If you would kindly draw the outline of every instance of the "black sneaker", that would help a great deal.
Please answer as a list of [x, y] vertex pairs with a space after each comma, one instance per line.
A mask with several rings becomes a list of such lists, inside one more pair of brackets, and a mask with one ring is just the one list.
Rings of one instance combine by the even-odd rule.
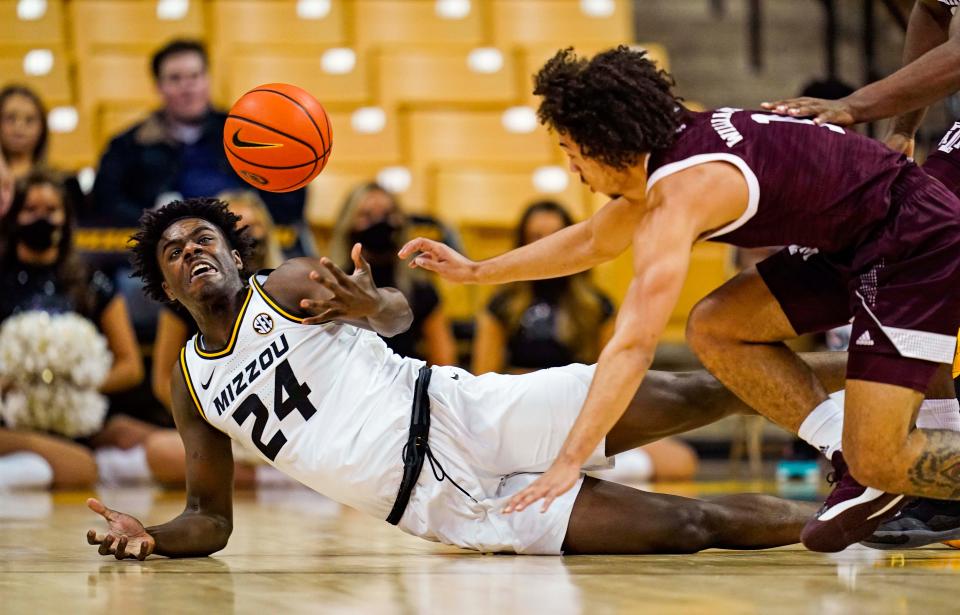
[[883, 522], [896, 514], [908, 500], [902, 495], [888, 493], [862, 485], [851, 476], [841, 452], [835, 452], [831, 460], [834, 470], [827, 479], [834, 487], [823, 506], [802, 530], [801, 540], [809, 550], [821, 552], [838, 552], [852, 544], [869, 538]]
[[935, 543], [960, 539], [960, 502], [956, 501], [918, 498], [902, 508], [898, 515], [882, 524], [873, 535], [860, 543], [874, 549], [889, 550], [915, 548]]

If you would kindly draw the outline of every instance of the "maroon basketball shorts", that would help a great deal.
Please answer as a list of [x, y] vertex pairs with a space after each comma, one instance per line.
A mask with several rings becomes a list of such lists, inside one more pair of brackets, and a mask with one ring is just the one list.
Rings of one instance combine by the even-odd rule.
[[857, 249], [870, 256], [866, 264], [854, 267], [813, 249], [790, 246], [756, 265], [761, 276], [798, 334], [821, 332], [852, 321], [847, 378], [897, 385], [924, 392], [939, 363], [953, 363], [960, 317], [960, 201], [937, 182], [913, 181], [907, 186], [894, 186], [893, 197], [900, 209], [897, 216], [869, 242]]

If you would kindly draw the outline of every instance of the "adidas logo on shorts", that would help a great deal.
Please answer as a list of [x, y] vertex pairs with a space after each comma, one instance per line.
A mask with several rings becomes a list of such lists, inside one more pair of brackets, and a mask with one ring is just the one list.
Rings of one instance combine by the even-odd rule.
[[858, 338], [855, 343], [855, 345], [860, 346], [873, 346], [874, 342], [871, 337], [868, 331], [864, 331]]

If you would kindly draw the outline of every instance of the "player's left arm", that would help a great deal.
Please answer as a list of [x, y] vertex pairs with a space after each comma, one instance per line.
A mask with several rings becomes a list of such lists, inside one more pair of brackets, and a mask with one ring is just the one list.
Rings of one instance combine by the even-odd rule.
[[668, 176], [655, 186], [648, 197], [649, 209], [634, 231], [634, 275], [617, 318], [614, 335], [601, 353], [586, 400], [555, 462], [538, 480], [513, 497], [505, 508], [505, 512], [519, 511], [541, 499], [545, 511], [555, 499], [573, 487], [580, 475], [582, 466], [621, 417], [638, 389], [653, 360], [657, 343], [679, 298], [689, 266], [691, 247], [706, 231], [720, 227], [736, 218], [747, 205], [747, 188], [742, 176], [730, 179], [740, 172], [725, 163], [710, 163]]
[[298, 258], [287, 261], [270, 274], [264, 288], [285, 308], [300, 315], [307, 315], [302, 324], [316, 324], [336, 320], [374, 331], [388, 338], [408, 329], [413, 319], [412, 311], [407, 300], [401, 292], [394, 288], [379, 288], [374, 284], [369, 264], [362, 256], [360, 243], [353, 246], [351, 256], [356, 268], [353, 274], [348, 276], [328, 258]]
[[698, 234], [689, 217], [679, 208], [673, 208], [667, 203], [659, 203], [643, 218], [634, 235], [634, 275], [617, 318], [614, 334], [601, 353], [586, 401], [557, 458], [549, 470], [527, 489], [513, 497], [504, 512], [519, 511], [543, 498], [543, 510], [547, 509], [554, 499], [573, 487], [580, 475], [581, 468], [598, 444], [619, 420], [641, 383], [653, 359], [658, 339], [665, 328], [683, 286], [690, 260], [690, 249]]

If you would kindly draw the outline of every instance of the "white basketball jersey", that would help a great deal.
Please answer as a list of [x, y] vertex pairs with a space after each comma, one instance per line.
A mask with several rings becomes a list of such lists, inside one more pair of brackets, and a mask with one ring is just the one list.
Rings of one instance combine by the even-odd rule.
[[203, 350], [199, 332], [181, 352], [181, 364], [192, 399], [205, 420], [288, 475], [335, 500], [384, 519], [394, 503], [402, 474], [401, 450], [407, 439], [414, 386], [421, 362], [396, 356], [375, 333], [341, 323], [308, 326], [281, 308], [262, 288], [266, 275], [251, 276], [250, 287], [226, 348], [211, 353]]

